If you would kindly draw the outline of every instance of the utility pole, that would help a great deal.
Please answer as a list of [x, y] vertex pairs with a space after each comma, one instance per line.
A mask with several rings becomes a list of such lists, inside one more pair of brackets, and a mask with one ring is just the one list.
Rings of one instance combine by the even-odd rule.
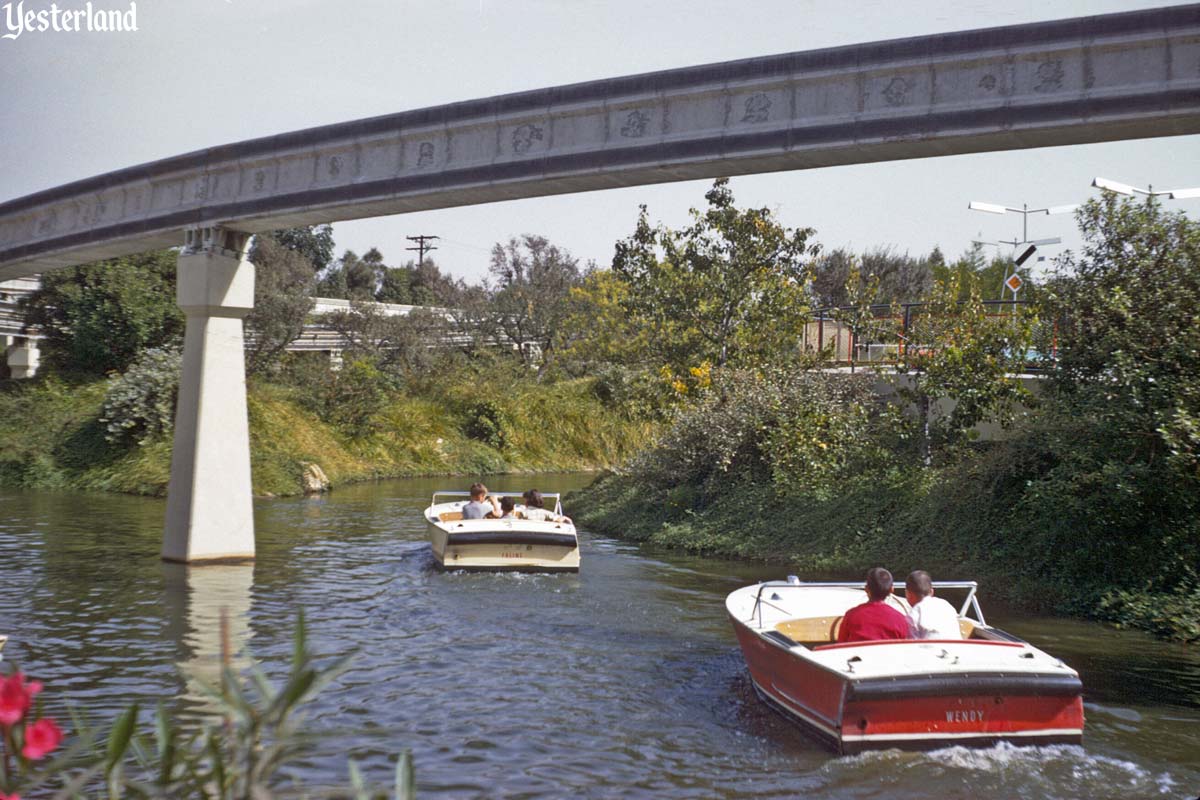
[[432, 251], [438, 248], [425, 242], [441, 238], [435, 235], [418, 235], [416, 236], [407, 236], [406, 239], [419, 243], [414, 247], [407, 247], [406, 250], [419, 252], [417, 267], [423, 265], [426, 251]]

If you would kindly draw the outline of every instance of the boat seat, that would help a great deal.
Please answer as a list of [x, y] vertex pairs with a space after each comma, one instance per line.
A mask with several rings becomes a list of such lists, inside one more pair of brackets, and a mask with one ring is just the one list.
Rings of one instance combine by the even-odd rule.
[[774, 629], [797, 642], [828, 642], [835, 641], [837, 628], [842, 616], [827, 616], [823, 617], [801, 618], [782, 621], [776, 625]]
[[970, 639], [975, 628], [975, 622], [966, 618], [960, 618], [959, 621], [960, 632], [963, 639]]
[[452, 511], [450, 512], [444, 512], [439, 515], [439, 519], [443, 522], [459, 521], [463, 519], [463, 513], [460, 511]]

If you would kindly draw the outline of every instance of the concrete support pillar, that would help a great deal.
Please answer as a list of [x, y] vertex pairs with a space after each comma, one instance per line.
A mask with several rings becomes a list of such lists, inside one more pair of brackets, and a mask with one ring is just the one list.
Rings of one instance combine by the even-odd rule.
[[177, 301], [187, 317], [162, 555], [165, 560], [185, 562], [249, 560], [255, 553], [244, 361], [243, 319], [253, 308], [254, 266], [244, 258], [250, 235], [213, 226], [186, 230], [186, 245], [177, 262]]
[[36, 340], [20, 337], [13, 337], [12, 344], [7, 347], [7, 363], [11, 377], [15, 379], [23, 379], [35, 377], [40, 362], [40, 352], [37, 346]]

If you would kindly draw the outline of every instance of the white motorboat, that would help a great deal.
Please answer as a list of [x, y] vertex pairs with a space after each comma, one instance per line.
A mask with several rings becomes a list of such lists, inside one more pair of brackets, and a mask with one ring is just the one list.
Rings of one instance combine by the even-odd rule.
[[[434, 493], [425, 515], [433, 553], [438, 565], [448, 570], [546, 572], [578, 572], [580, 564], [578, 537], [574, 526], [570, 521], [553, 522], [522, 518], [526, 510], [523, 505], [516, 505], [514, 518], [464, 520], [462, 508], [471, 499], [468, 491], [442, 491]], [[545, 493], [542, 498], [553, 501], [554, 514], [562, 518], [561, 499], [558, 493]], [[519, 492], [491, 492], [492, 497], [523, 497]]]

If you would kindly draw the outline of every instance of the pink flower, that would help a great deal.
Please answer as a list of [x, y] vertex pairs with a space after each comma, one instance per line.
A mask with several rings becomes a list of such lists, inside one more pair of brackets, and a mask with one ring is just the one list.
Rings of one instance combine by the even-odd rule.
[[42, 683], [35, 681], [25, 682], [24, 675], [18, 671], [7, 677], [0, 677], [0, 726], [11, 727], [23, 719], [31, 706], [33, 697], [42, 690]]
[[21, 751], [23, 756], [32, 760], [39, 760], [58, 747], [64, 737], [60, 727], [51, 719], [43, 717], [25, 728], [25, 744]]
[[21, 800], [20, 796], [16, 794], [7, 795], [0, 791], [0, 800]]

